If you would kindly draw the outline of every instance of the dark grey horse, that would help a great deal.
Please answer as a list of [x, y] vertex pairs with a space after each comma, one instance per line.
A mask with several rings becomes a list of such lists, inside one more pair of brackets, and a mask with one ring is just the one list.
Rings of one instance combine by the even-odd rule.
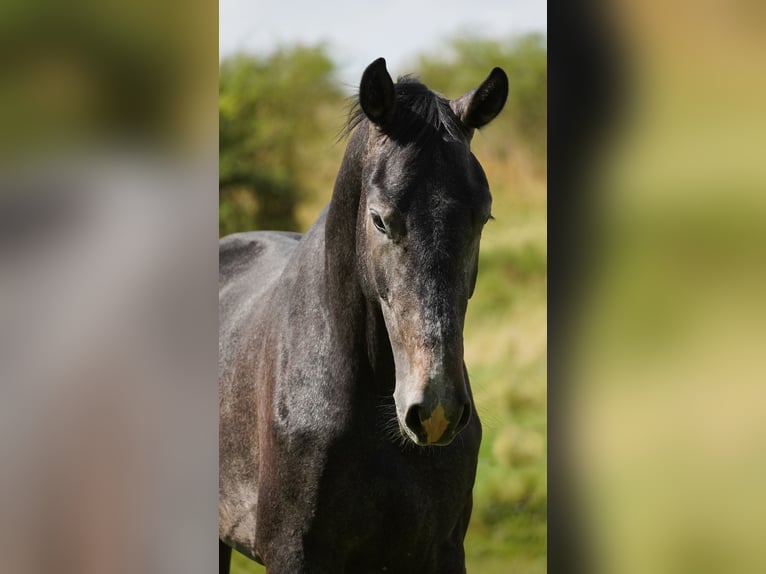
[[465, 573], [464, 538], [469, 522], [481, 431], [463, 359], [463, 319], [476, 282], [480, 235], [490, 215], [491, 197], [485, 174], [468, 146], [474, 131], [491, 121], [504, 108], [509, 84], [504, 71], [496, 67], [481, 85], [457, 100], [446, 100], [409, 77], [394, 84], [381, 57], [365, 70], [347, 132], [351, 134], [329, 205], [305, 235], [277, 232], [238, 233], [220, 240], [219, 309], [220, 458], [219, 525], [221, 572], [228, 572], [231, 547], [265, 565], [269, 574]]

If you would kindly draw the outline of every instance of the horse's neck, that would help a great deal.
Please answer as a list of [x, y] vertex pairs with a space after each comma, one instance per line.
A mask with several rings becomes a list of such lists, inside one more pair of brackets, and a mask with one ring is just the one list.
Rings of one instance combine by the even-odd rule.
[[376, 372], [393, 371], [393, 360], [387, 333], [380, 310], [365, 297], [361, 286], [356, 258], [356, 244], [357, 216], [361, 199], [362, 173], [366, 135], [364, 127], [360, 126], [351, 137], [336, 180], [332, 199], [328, 209], [324, 230], [325, 246], [324, 263], [325, 283], [327, 287], [327, 300], [331, 313], [336, 317], [336, 325], [341, 326], [339, 342], [343, 347], [342, 351], [364, 359]]

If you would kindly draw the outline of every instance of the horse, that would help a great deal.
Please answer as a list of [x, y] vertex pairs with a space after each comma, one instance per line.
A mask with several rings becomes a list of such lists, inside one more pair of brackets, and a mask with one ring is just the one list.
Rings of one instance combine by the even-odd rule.
[[463, 358], [463, 320], [477, 280], [480, 235], [491, 214], [491, 196], [486, 175], [470, 148], [472, 135], [500, 114], [508, 96], [508, 78], [498, 67], [477, 87], [454, 101], [443, 98], [409, 75], [393, 81], [381, 57], [365, 68], [345, 131], [348, 142], [329, 203], [306, 234], [271, 231], [237, 233], [221, 239], [219, 251], [219, 572], [228, 574], [232, 548], [266, 567], [268, 574], [465, 573], [464, 539], [472, 510], [472, 495], [482, 431]]

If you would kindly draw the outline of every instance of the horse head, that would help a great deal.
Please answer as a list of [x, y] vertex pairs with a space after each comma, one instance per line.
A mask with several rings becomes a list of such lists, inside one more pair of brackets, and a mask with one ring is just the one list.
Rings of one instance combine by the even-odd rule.
[[381, 57], [364, 70], [359, 92], [357, 124], [367, 120], [362, 165], [361, 198], [357, 215], [357, 265], [365, 296], [381, 309], [394, 357], [396, 380], [393, 394], [400, 431], [418, 445], [448, 445], [471, 418], [472, 407], [463, 360], [463, 326], [468, 300], [473, 292], [477, 275], [479, 243], [483, 226], [491, 216], [491, 196], [485, 173], [469, 148], [473, 131], [489, 123], [503, 109], [508, 93], [507, 75], [497, 67], [478, 87], [455, 100], [446, 100], [411, 78], [402, 78], [394, 84]]

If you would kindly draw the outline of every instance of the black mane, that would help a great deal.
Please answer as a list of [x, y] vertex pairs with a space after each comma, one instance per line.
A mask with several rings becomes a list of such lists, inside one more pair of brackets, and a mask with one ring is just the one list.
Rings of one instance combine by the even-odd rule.
[[[383, 131], [391, 139], [404, 144], [411, 143], [425, 144], [436, 138], [446, 141], [465, 142], [466, 138], [464, 128], [452, 109], [447, 99], [435, 93], [413, 76], [408, 75], [399, 77], [394, 87], [396, 98], [396, 109], [393, 120]], [[358, 96], [353, 96], [349, 116], [341, 132], [341, 138], [346, 137], [367, 118], [360, 105]]]

